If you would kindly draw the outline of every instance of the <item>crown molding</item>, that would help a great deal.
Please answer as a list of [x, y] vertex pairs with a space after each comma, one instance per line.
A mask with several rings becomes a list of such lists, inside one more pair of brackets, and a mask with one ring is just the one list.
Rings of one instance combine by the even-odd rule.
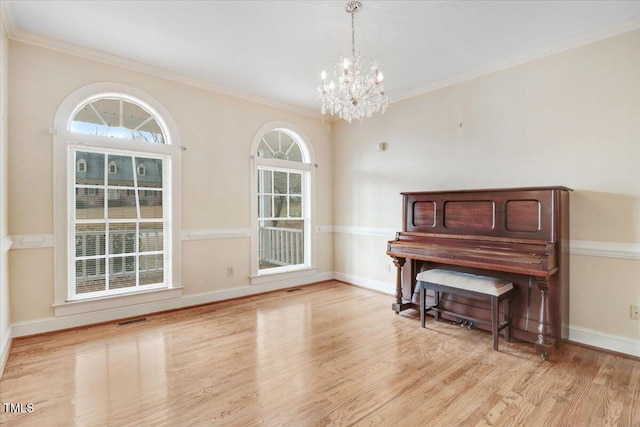
[[3, 9], [3, 21], [6, 15], [8, 37], [12, 40], [44, 48], [79, 57], [161, 78], [223, 95], [298, 114], [325, 121], [334, 121], [318, 112], [271, 99], [217, 85], [203, 80], [192, 78], [186, 75], [148, 64], [95, 49], [24, 31], [15, 29], [11, 22], [11, 13], [5, 14]]
[[640, 29], [640, 16], [636, 16], [625, 20], [620, 23], [610, 27], [585, 36], [579, 37], [551, 48], [543, 50], [492, 66], [457, 75], [452, 77], [440, 80], [399, 94], [391, 99], [390, 97], [389, 105], [412, 98], [447, 87], [519, 65], [559, 53], [568, 50], [592, 43], [634, 30]]

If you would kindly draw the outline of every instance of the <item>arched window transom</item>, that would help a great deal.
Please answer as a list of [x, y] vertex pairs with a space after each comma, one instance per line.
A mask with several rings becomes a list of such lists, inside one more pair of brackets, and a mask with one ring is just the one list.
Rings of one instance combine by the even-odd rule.
[[263, 136], [257, 150], [257, 154], [259, 157], [301, 162], [305, 160], [299, 143], [288, 133], [282, 130], [275, 130], [268, 133]]
[[71, 121], [70, 130], [74, 132], [125, 139], [129, 139], [163, 144], [167, 141], [160, 125], [152, 113], [148, 111], [142, 106], [120, 97], [110, 97], [91, 100], [79, 108]]

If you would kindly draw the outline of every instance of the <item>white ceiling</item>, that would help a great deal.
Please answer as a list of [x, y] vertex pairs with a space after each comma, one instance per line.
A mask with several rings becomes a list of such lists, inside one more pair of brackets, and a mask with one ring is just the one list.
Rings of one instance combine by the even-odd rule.
[[[5, 0], [4, 4], [9, 33], [12, 38], [105, 59], [221, 91], [314, 114], [320, 109], [315, 93], [322, 68], [330, 72], [339, 55], [350, 51], [350, 17], [344, 10], [345, 1], [236, 1], [144, 0], [134, 1], [104, 0], [63, 1], [59, 0]], [[356, 15], [356, 47], [362, 54], [376, 59], [385, 76], [385, 86], [392, 102], [432, 89], [622, 32], [640, 28], [640, 1], [362, 1], [363, 9]]]

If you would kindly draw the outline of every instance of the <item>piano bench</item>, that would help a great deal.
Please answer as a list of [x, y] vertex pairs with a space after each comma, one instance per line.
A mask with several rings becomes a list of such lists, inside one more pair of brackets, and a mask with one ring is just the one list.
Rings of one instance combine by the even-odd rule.
[[[510, 329], [511, 321], [509, 311], [509, 296], [513, 290], [513, 284], [496, 278], [441, 269], [434, 269], [420, 272], [416, 277], [420, 290], [420, 309], [421, 327], [425, 328], [425, 313], [433, 310], [435, 320], [439, 321], [439, 313], [454, 315], [463, 319], [491, 325], [494, 350], [498, 350], [498, 336], [500, 331], [504, 329], [505, 341], [510, 342]], [[491, 302], [491, 321], [474, 318], [454, 313], [440, 308], [440, 296], [442, 292]], [[425, 293], [428, 288], [434, 291], [434, 305], [426, 307]], [[499, 316], [499, 302], [503, 302], [503, 310], [504, 320], [500, 323]]]

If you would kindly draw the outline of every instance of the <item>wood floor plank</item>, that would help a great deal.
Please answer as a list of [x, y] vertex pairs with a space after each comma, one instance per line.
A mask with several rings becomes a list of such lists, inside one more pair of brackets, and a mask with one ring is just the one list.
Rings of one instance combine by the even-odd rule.
[[411, 309], [398, 315], [391, 310], [392, 297], [336, 282], [324, 282], [292, 292], [283, 291], [148, 316], [146, 321], [118, 327], [116, 322], [14, 340], [0, 385], [0, 402], [33, 404], [33, 412], [14, 413], [0, 410], [0, 424], [15, 426], [192, 426], [416, 426], [420, 425], [441, 426], [640, 426], [640, 360], [568, 344], [548, 362], [541, 361], [530, 344], [500, 341], [500, 352], [493, 352], [490, 333], [429, 320], [425, 329], [419, 326], [419, 314]]

